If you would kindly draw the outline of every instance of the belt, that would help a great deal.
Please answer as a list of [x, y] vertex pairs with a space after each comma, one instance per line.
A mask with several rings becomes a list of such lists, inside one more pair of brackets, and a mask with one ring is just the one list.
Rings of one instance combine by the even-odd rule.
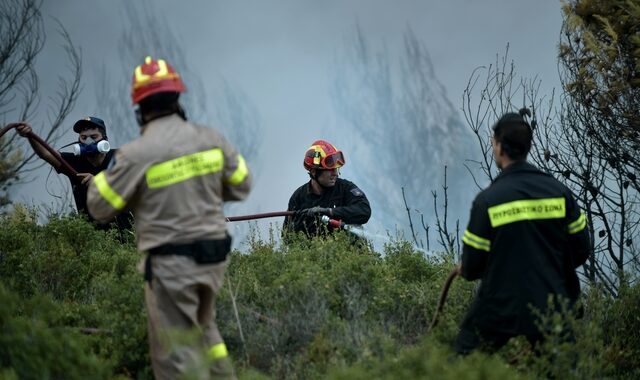
[[199, 258], [213, 260], [217, 262], [224, 260], [229, 252], [231, 247], [231, 238], [228, 234], [225, 238], [216, 240], [199, 240], [191, 243], [183, 244], [167, 244], [153, 248], [148, 251], [150, 255], [178, 255], [194, 257], [195, 259]]
[[212, 264], [224, 261], [230, 251], [232, 239], [228, 234], [225, 238], [216, 240], [199, 240], [191, 243], [183, 244], [167, 244], [153, 248], [148, 251], [148, 255], [145, 262], [145, 270], [144, 279], [150, 282], [152, 278], [151, 265], [151, 256], [172, 255], [185, 256], [193, 258], [196, 263], [201, 264]]

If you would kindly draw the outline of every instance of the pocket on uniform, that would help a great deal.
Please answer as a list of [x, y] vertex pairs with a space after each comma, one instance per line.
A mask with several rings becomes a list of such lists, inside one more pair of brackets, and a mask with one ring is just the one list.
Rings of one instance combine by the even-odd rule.
[[230, 251], [232, 238], [228, 235], [224, 239], [216, 240], [204, 240], [198, 242], [196, 253], [194, 257], [195, 261], [200, 264], [211, 264], [224, 261]]

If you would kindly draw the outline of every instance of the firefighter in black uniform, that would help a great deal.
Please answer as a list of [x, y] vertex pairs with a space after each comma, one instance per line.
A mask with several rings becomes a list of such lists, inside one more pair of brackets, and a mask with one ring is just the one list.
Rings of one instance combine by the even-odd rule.
[[463, 321], [455, 345], [456, 352], [466, 354], [479, 347], [492, 351], [500, 348], [512, 337], [524, 334], [532, 345], [542, 340], [542, 334], [536, 326], [536, 318], [532, 310], [547, 312], [549, 295], [568, 299], [571, 306], [577, 301], [580, 291], [579, 281], [575, 269], [586, 262], [590, 252], [590, 240], [585, 216], [577, 204], [570, 190], [551, 176], [541, 171], [526, 161], [532, 140], [532, 129], [524, 117], [531, 114], [526, 108], [517, 113], [506, 113], [493, 127], [492, 145], [496, 164], [502, 171], [488, 188], [478, 194], [473, 203], [469, 223], [462, 239], [464, 243], [460, 273], [467, 280], [482, 280], [476, 297]]
[[324, 215], [351, 225], [358, 225], [365, 224], [371, 216], [371, 210], [369, 202], [365, 194], [352, 182], [339, 178], [339, 168], [345, 164], [344, 154], [331, 144], [323, 140], [317, 140], [306, 151], [303, 164], [310, 177], [310, 181], [296, 189], [289, 200], [288, 211], [295, 211], [294, 216], [285, 218], [283, 226], [283, 233], [294, 232], [303, 232], [310, 236], [316, 236], [326, 231], [332, 232], [333, 227], [322, 225], [320, 218]]

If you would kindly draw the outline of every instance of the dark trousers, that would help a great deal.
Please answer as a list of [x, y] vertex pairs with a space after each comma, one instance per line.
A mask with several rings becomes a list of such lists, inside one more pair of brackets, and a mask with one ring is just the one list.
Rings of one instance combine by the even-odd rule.
[[[463, 327], [457, 337], [454, 346], [454, 350], [461, 355], [466, 355], [477, 349], [492, 353], [498, 350], [506, 344], [511, 338], [517, 336], [512, 334], [507, 334], [495, 332], [485, 332], [478, 330], [473, 330]], [[530, 344], [533, 346], [542, 341], [543, 337], [542, 334], [534, 334], [532, 335], [525, 335]]]

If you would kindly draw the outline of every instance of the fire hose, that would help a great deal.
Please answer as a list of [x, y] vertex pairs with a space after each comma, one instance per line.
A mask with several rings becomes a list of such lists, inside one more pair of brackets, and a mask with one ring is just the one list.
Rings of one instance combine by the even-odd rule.
[[[64, 160], [58, 151], [54, 149], [47, 143], [37, 135], [31, 131], [27, 135], [27, 137], [36, 141], [42, 146], [57, 159], [61, 163], [63, 170], [75, 177], [78, 173]], [[11, 123], [0, 129], [0, 138], [8, 131], [22, 124], [20, 123]]]
[[454, 279], [459, 275], [460, 271], [460, 266], [458, 265], [452, 269], [444, 283], [439, 299], [438, 304], [431, 323], [427, 331], [430, 332], [437, 324], [439, 320], [439, 317], [443, 310], [445, 304], [449, 289]]
[[[447, 278], [441, 292], [437, 308], [431, 323], [427, 331], [431, 331], [437, 324], [445, 304], [449, 289], [454, 279], [459, 273], [459, 266], [456, 266], [450, 273]], [[34, 140], [40, 144], [60, 162], [64, 170], [75, 177], [78, 173], [64, 160], [58, 151], [53, 148], [41, 138], [31, 131], [25, 136]], [[291, 216], [296, 213], [293, 211], [282, 211], [278, 212], [262, 213], [228, 217], [225, 219], [229, 222], [243, 221], [274, 217]], [[359, 236], [361, 235], [351, 226], [339, 220], [331, 219], [327, 216], [322, 216], [321, 221], [335, 228], [346, 230]], [[0, 129], [0, 138], [8, 131], [17, 127], [21, 123], [11, 123]]]
[[296, 212], [292, 211], [281, 211], [279, 212], [274, 212], [254, 214], [245, 215], [237, 216], [231, 216], [226, 218], [227, 222], [245, 221], [250, 220], [266, 218], [274, 217], [291, 216]]

